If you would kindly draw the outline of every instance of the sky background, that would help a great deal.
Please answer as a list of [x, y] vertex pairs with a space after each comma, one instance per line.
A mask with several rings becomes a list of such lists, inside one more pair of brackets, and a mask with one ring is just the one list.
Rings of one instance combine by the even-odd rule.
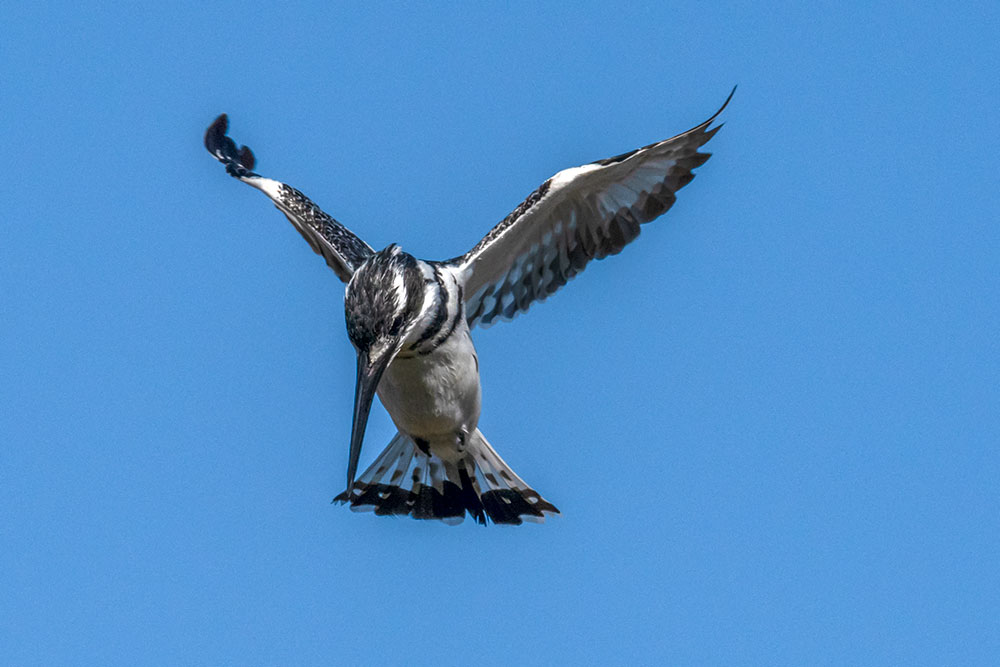
[[[0, 662], [11, 664], [333, 665], [340, 664], [994, 664], [1000, 649], [1000, 346], [1000, 187], [1000, 7], [995, 3], [690, 3], [534, 5], [165, 3], [152, 5], [5, 3], [0, 11], [0, 196]], [[528, 315], [475, 333], [484, 384], [483, 432], [515, 470], [564, 513], [539, 527], [460, 527], [352, 513], [329, 502], [344, 486], [355, 364], [343, 323], [342, 284], [265, 198], [227, 177], [201, 146], [204, 129], [220, 112], [230, 113], [232, 136], [255, 149], [260, 173], [294, 184], [378, 249], [394, 241], [417, 256], [436, 260], [462, 254], [549, 175], [682, 132], [710, 116], [739, 83], [707, 162], [673, 208], [619, 256], [598, 263]], [[374, 407], [361, 462], [366, 465], [395, 432], [382, 408]]]

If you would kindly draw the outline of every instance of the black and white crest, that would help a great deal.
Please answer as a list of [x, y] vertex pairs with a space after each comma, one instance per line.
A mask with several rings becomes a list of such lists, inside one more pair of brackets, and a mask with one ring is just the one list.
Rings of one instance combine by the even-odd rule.
[[394, 339], [401, 335], [406, 324], [413, 321], [421, 310], [425, 295], [424, 278], [414, 257], [400, 250], [397, 245], [393, 244], [371, 256], [354, 275], [349, 283], [345, 298], [345, 313], [349, 337], [358, 349], [368, 350], [379, 342]]

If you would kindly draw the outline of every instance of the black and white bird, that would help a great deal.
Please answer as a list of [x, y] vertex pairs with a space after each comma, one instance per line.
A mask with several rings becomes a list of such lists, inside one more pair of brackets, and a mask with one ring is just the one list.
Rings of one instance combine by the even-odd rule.
[[[697, 152], [722, 125], [709, 129], [733, 94], [711, 118], [683, 134], [623, 154], [559, 172], [546, 181], [467, 253], [445, 261], [422, 261], [393, 244], [377, 252], [290, 185], [254, 174], [255, 155], [227, 136], [228, 118], [221, 114], [205, 133], [205, 147], [235, 178], [265, 193], [346, 285], [345, 303], [347, 332], [357, 352], [357, 373], [346, 490], [334, 499], [359, 510], [460, 523], [468, 512], [478, 523], [519, 524], [524, 520], [539, 521], [559, 511], [526, 483], [502, 460], [477, 427], [482, 407], [478, 360], [469, 330], [511, 318], [557, 290], [593, 260], [618, 253], [640, 233], [640, 225], [656, 219], [673, 205], [676, 192], [693, 179], [692, 170], [704, 163], [710, 154]], [[359, 479], [355, 479], [370, 406], [376, 392], [399, 431]]]

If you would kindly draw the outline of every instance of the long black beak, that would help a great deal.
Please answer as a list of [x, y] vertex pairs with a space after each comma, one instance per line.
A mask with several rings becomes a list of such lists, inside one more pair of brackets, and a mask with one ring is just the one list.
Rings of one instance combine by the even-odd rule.
[[368, 351], [359, 351], [357, 359], [357, 373], [355, 399], [349, 458], [347, 490], [345, 494], [349, 497], [352, 492], [362, 446], [365, 431], [373, 399], [380, 380], [383, 373], [395, 355], [390, 353], [383, 354], [373, 362], [369, 358]]

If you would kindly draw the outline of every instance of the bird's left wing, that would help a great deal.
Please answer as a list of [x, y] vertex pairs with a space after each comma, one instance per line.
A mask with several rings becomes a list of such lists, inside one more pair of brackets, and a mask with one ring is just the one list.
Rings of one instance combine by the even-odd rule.
[[581, 271], [591, 259], [600, 259], [619, 252], [640, 233], [640, 224], [650, 222], [667, 211], [675, 201], [675, 193], [693, 178], [692, 170], [705, 162], [710, 154], [697, 152], [720, 128], [708, 128], [732, 98], [732, 94], [710, 119], [684, 133], [624, 154], [559, 172], [537, 189], [469, 252], [448, 262], [462, 274], [468, 326], [492, 324], [497, 318], [509, 319], [550, 295]]
[[205, 146], [214, 157], [225, 165], [228, 173], [239, 180], [263, 192], [288, 219], [306, 240], [315, 252], [321, 255], [342, 281], [348, 282], [353, 274], [373, 252], [372, 248], [349, 230], [323, 211], [298, 190], [281, 182], [262, 177], [252, 171], [256, 160], [247, 146], [238, 148], [235, 142], [227, 136], [228, 120], [226, 114], [222, 114], [209, 126], [205, 136]]

